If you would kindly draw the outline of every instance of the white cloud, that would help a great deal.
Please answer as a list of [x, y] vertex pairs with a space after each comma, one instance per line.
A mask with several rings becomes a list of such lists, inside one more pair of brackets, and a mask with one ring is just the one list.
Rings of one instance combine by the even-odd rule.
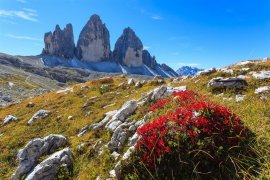
[[0, 10], [0, 17], [7, 17], [11, 18], [15, 17], [30, 21], [36, 22], [38, 21], [36, 17], [38, 16], [36, 11], [32, 9], [25, 9], [20, 11], [10, 10]]
[[27, 0], [16, 0], [17, 2], [24, 3], [25, 5], [26, 1]]
[[186, 66], [197, 67], [201, 65], [197, 63], [196, 63], [177, 63], [178, 66]]
[[151, 18], [155, 20], [163, 20], [163, 17], [162, 17], [158, 15], [152, 15], [152, 17]]
[[6, 37], [9, 37], [15, 39], [26, 40], [37, 41], [41, 41], [43, 40], [38, 38], [27, 36], [21, 36], [10, 34], [6, 34]]
[[23, 10], [34, 13], [37, 13], [37, 11], [33, 9], [27, 8], [23, 8]]

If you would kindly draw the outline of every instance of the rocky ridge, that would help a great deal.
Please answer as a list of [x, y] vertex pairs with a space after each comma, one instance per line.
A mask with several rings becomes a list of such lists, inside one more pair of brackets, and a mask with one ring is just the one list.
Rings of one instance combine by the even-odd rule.
[[164, 64], [161, 65], [156, 62], [155, 56], [152, 57], [151, 55], [147, 50], [143, 50], [143, 43], [133, 30], [129, 27], [125, 28], [122, 34], [115, 43], [114, 49], [111, 53], [110, 36], [109, 31], [98, 15], [94, 14], [90, 18], [80, 33], [76, 47], [75, 48], [72, 27], [69, 23], [63, 31], [57, 25], [54, 32], [45, 33], [44, 38], [45, 47], [43, 50], [42, 55], [44, 56], [43, 60], [46, 65], [56, 66], [60, 65], [72, 67], [81, 67], [103, 72], [119, 72], [131, 74], [138, 74], [154, 76], [157, 75], [161, 75], [165, 77], [173, 77], [179, 75], [171, 68]]

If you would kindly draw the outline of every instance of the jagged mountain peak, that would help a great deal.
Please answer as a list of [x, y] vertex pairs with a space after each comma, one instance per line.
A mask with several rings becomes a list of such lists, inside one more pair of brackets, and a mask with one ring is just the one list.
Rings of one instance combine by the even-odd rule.
[[193, 76], [197, 74], [197, 72], [202, 71], [204, 70], [196, 67], [188, 66], [183, 66], [176, 71], [179, 75], [180, 76]]

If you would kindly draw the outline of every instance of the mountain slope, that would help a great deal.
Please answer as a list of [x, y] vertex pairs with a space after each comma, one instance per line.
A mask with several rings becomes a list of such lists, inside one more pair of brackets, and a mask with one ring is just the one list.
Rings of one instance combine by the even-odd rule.
[[[71, 174], [62, 172], [59, 176], [68, 176], [74, 179], [95, 179], [98, 177], [102, 179], [110, 178], [115, 176], [117, 172], [116, 164], [123, 158], [130, 157], [124, 152], [128, 152], [130, 139], [128, 139], [134, 132], [129, 124], [137, 122], [141, 124], [144, 118], [147, 124], [155, 119], [164, 111], [168, 112], [175, 106], [167, 107], [163, 110], [159, 104], [160, 109], [150, 115], [149, 108], [154, 103], [172, 90], [169, 83], [179, 91], [184, 90], [185, 85], [189, 90], [193, 90], [207, 96], [206, 98], [228, 108], [234, 113], [239, 115], [244, 124], [251, 130], [254, 135], [253, 138], [247, 146], [251, 146], [256, 155], [256, 159], [246, 159], [245, 163], [251, 164], [256, 161], [256, 166], [252, 166], [248, 169], [237, 169], [237, 172], [230, 171], [230, 176], [237, 178], [262, 179], [268, 179], [270, 171], [270, 162], [269, 149], [270, 145], [269, 102], [270, 95], [267, 91], [259, 94], [255, 94], [256, 89], [263, 86], [269, 86], [269, 82], [270, 78], [258, 79], [256, 75], [262, 71], [270, 71], [270, 61], [251, 61], [244, 65], [234, 65], [226, 67], [226, 70], [233, 70], [233, 74], [229, 73], [223, 69], [207, 75], [200, 75], [193, 78], [181, 79], [167, 79], [164, 84], [159, 84], [163, 81], [152, 80], [145, 83], [139, 79], [135, 79], [136, 82], [140, 81], [143, 86], [136, 86], [128, 79], [121, 77], [100, 79], [72, 86], [65, 90], [59, 91], [53, 91], [34, 98], [25, 100], [20, 103], [0, 109], [0, 119], [4, 119], [8, 115], [14, 115], [19, 119], [0, 127], [0, 176], [4, 179], [9, 178], [16, 168], [18, 164], [16, 157], [17, 151], [22, 148], [31, 140], [38, 137], [42, 138], [51, 134], [60, 134], [64, 135], [68, 138], [69, 146], [74, 156], [74, 165]], [[207, 87], [208, 82], [213, 78], [220, 77], [231, 77], [240, 75], [247, 76], [246, 80], [249, 85], [243, 90], [221, 90], [218, 95], [213, 89]], [[113, 153], [110, 148], [114, 148], [116, 146], [107, 145], [114, 139], [115, 135], [119, 130], [121, 138], [124, 133], [128, 134], [122, 144], [121, 148], [117, 145], [117, 149], [113, 149], [118, 153]], [[120, 117], [123, 115], [126, 122], [116, 131], [111, 131], [112, 125], [107, 127], [103, 125], [95, 129], [100, 124], [113, 122], [122, 124], [118, 121], [113, 121], [115, 117]], [[42, 119], [37, 119], [32, 125], [27, 125], [28, 120], [40, 109], [44, 109], [50, 111], [49, 115]], [[125, 103], [134, 100], [141, 103], [134, 112], [131, 104]], [[146, 93], [158, 87], [159, 91], [154, 91], [156, 96], [150, 96]], [[245, 95], [243, 101], [236, 101], [236, 95]], [[112, 117], [107, 112], [114, 113], [113, 110], [118, 110], [119, 114]], [[129, 178], [136, 177], [140, 179], [140, 174], [132, 173]], [[207, 178], [211, 178], [210, 174], [195, 174]], [[120, 110], [124, 107], [128, 107], [129, 110], [122, 114]], [[124, 161], [132, 164], [132, 158]], [[28, 106], [29, 102], [33, 102], [34, 106]], [[47, 155], [41, 157], [41, 160], [47, 158]], [[251, 173], [252, 170], [256, 170], [256, 173]], [[141, 97], [152, 97], [145, 99]], [[106, 120], [107, 116], [112, 118]], [[147, 114], [150, 117], [143, 117]], [[258, 72], [254, 76], [254, 72]], [[166, 91], [163, 87], [167, 87]]]

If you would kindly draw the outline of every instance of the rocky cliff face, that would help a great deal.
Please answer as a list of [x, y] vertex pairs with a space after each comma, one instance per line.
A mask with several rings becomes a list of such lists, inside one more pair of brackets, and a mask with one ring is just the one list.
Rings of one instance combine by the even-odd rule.
[[[147, 50], [143, 50], [143, 44], [139, 38], [131, 28], [125, 28], [122, 34], [117, 41], [113, 52], [111, 52], [110, 45], [110, 35], [108, 30], [98, 15], [92, 15], [80, 33], [76, 48], [75, 46], [72, 25], [68, 24], [64, 30], [60, 29], [59, 25], [57, 25], [54, 32], [45, 33], [44, 38], [45, 47], [42, 54], [55, 56], [56, 57], [44, 56], [43, 63], [51, 67], [61, 65], [71, 67], [87, 68], [95, 71], [108, 72], [118, 72], [134, 74], [150, 75], [159, 75], [167, 77], [177, 76], [177, 73], [167, 66], [158, 64], [154, 56], [152, 56]], [[72, 62], [70, 61], [66, 61], [66, 59], [72, 59], [75, 55], [75, 57]]]
[[143, 65], [142, 53], [143, 49], [143, 45], [141, 41], [136, 35], [134, 31], [130, 28], [129, 27], [125, 29], [124, 29], [123, 33], [117, 41], [115, 45], [115, 48], [113, 52], [113, 56], [114, 60], [115, 60], [121, 64], [130, 67], [139, 67]]
[[110, 37], [109, 32], [105, 25], [106, 24], [103, 24], [99, 16], [97, 15], [92, 15], [87, 23], [82, 30], [79, 36], [79, 39], [77, 45], [76, 54], [77, 58], [84, 61], [97, 62], [111, 58], [110, 57]]
[[148, 51], [147, 50], [143, 50], [142, 54], [143, 64], [147, 65], [149, 67], [154, 69], [156, 68], [158, 64], [155, 59], [155, 56], [152, 57]]
[[65, 28], [62, 31], [59, 25], [56, 25], [55, 30], [52, 34], [52, 32], [45, 33], [44, 38], [45, 47], [43, 50], [43, 54], [55, 55], [55, 56], [67, 59], [69, 59], [73, 58], [75, 46], [74, 41], [73, 29], [71, 24], [67, 24]]

